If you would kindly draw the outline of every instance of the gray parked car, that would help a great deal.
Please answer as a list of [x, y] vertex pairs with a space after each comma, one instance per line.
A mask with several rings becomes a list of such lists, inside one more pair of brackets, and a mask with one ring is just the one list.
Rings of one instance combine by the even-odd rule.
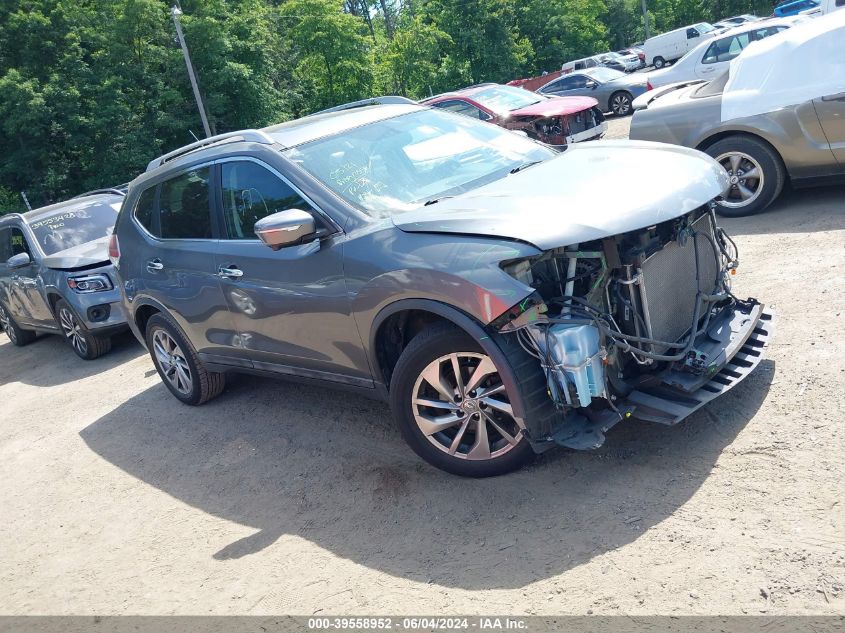
[[111, 335], [126, 328], [119, 291], [114, 286], [114, 272], [108, 257], [108, 242], [124, 194], [117, 190], [104, 190], [22, 214], [0, 216], [0, 324], [14, 345], [23, 346], [33, 341], [38, 333], [62, 334], [77, 355], [86, 360], [94, 359], [111, 349]]
[[582, 449], [601, 445], [606, 430], [631, 416], [672, 425], [737, 383], [759, 363], [770, 329], [769, 316], [756, 300], [738, 300], [729, 291], [730, 270], [738, 262], [733, 244], [715, 224], [710, 204], [728, 185], [725, 173], [713, 160], [694, 150], [625, 142], [577, 143], [561, 154], [525, 137], [469, 117], [415, 105], [373, 105], [318, 115], [260, 130], [249, 130], [204, 140], [153, 161], [146, 172], [131, 183], [111, 242], [130, 327], [147, 348], [166, 387], [183, 403], [198, 405], [222, 393], [226, 372], [249, 372], [356, 390], [389, 401], [402, 435], [420, 456], [446, 471], [469, 476], [495, 475], [519, 467], [534, 454], [557, 444]]
[[756, 42], [732, 62], [729, 71], [710, 83], [694, 82], [679, 83], [657, 89], [636, 100], [629, 138], [672, 143], [698, 149], [714, 157], [726, 169], [732, 186], [718, 202], [718, 213], [727, 216], [744, 216], [762, 211], [777, 198], [787, 180], [794, 188], [845, 181], [845, 68], [841, 58], [824, 58], [820, 51], [839, 51], [845, 34], [845, 16], [831, 20], [826, 16], [793, 27], [773, 37]]
[[609, 68], [591, 68], [562, 76], [537, 89], [538, 93], [551, 96], [589, 96], [597, 99], [599, 107], [605, 112], [610, 111], [617, 115], [623, 116], [631, 113], [633, 100], [648, 90], [646, 74], [629, 74]]

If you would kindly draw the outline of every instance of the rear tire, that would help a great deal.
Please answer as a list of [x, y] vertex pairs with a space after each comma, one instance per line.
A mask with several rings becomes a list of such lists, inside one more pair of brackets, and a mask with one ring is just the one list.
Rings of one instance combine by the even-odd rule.
[[653, 66], [657, 69], [662, 69], [666, 64], [666, 60], [662, 57], [659, 56], [654, 58], [653, 62]]
[[146, 325], [145, 339], [154, 364], [162, 381], [175, 397], [185, 404], [196, 406], [214, 398], [222, 392], [225, 386], [225, 374], [208, 371], [201, 362], [195, 349], [172, 320], [163, 314], [159, 313], [151, 316]]
[[55, 315], [66, 340], [77, 355], [84, 360], [93, 360], [110, 351], [112, 344], [111, 337], [99, 336], [86, 329], [83, 323], [65, 300], [61, 299], [56, 302], [55, 309]]
[[[728, 217], [742, 217], [758, 213], [766, 209], [777, 197], [781, 192], [786, 179], [786, 171], [780, 156], [766, 143], [753, 137], [737, 135], [722, 139], [705, 149], [706, 153], [717, 160], [725, 169], [731, 179], [731, 187], [717, 202], [716, 212], [720, 215]], [[754, 173], [756, 178], [748, 177]]]
[[0, 326], [6, 333], [13, 345], [22, 347], [34, 341], [37, 335], [34, 331], [28, 330], [21, 328], [17, 324], [7, 309], [0, 303]]
[[632, 112], [632, 103], [633, 99], [631, 94], [625, 91], [619, 91], [612, 94], [609, 100], [610, 107], [614, 115], [619, 116], [626, 116]]
[[[464, 331], [449, 323], [440, 323], [432, 326], [414, 337], [402, 353], [393, 372], [390, 388], [390, 400], [395, 419], [405, 440], [420, 457], [436, 467], [456, 475], [472, 477], [484, 477], [500, 475], [516, 470], [531, 460], [535, 455], [519, 422], [510, 412], [510, 399], [499, 377], [498, 370], [479, 344]], [[462, 378], [456, 380], [455, 365]]]

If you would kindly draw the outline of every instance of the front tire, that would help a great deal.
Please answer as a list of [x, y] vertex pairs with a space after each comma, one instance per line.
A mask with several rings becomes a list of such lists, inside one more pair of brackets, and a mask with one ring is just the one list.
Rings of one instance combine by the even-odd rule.
[[154, 315], [148, 320], [145, 335], [146, 342], [155, 366], [162, 381], [175, 397], [183, 403], [196, 406], [204, 403], [219, 395], [225, 387], [225, 374], [208, 371], [200, 360], [195, 349], [172, 320], [160, 313]]
[[730, 188], [717, 202], [716, 212], [720, 215], [728, 217], [741, 217], [759, 213], [768, 207], [781, 192], [786, 178], [786, 170], [780, 158], [772, 148], [762, 141], [746, 136], [733, 136], [720, 140], [704, 150], [722, 165], [731, 180]]
[[666, 63], [665, 59], [659, 56], [654, 58], [653, 63], [655, 69], [662, 69], [666, 64]]
[[612, 94], [609, 101], [613, 114], [619, 116], [625, 116], [631, 113], [632, 109], [632, 95], [627, 92], [621, 91]]
[[26, 330], [19, 327], [7, 309], [0, 303], [0, 326], [6, 333], [13, 345], [20, 347], [24, 346], [34, 341], [36, 337], [36, 333], [30, 330]]
[[98, 336], [85, 328], [82, 322], [66, 301], [62, 299], [56, 302], [55, 310], [56, 316], [66, 340], [77, 355], [84, 360], [93, 360], [110, 351], [112, 345], [110, 337]]
[[462, 330], [450, 324], [445, 323], [432, 326], [413, 338], [401, 355], [393, 372], [390, 389], [390, 400], [395, 419], [405, 440], [420, 457], [436, 467], [456, 475], [474, 477], [497, 476], [516, 470], [535, 456], [519, 420], [512, 413], [510, 400], [494, 363], [477, 342]]

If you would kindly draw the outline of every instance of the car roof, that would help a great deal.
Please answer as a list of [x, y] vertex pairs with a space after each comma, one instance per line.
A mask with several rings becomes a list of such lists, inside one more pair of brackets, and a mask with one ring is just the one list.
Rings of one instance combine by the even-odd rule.
[[88, 195], [74, 198], [42, 207], [20, 214], [10, 214], [0, 217], [0, 225], [6, 220], [14, 218], [22, 219], [28, 224], [55, 213], [91, 205], [93, 203], [112, 204], [116, 202], [122, 202], [123, 198], [123, 194], [113, 193], [101, 193], [103, 194]]
[[266, 127], [262, 130], [283, 147], [292, 147], [341, 132], [350, 129], [362, 126], [385, 119], [400, 116], [424, 109], [420, 106], [408, 104], [392, 104], [388, 105], [369, 105], [351, 109], [321, 113]]
[[151, 161], [146, 170], [132, 181], [133, 185], [153, 177], [164, 171], [170, 171], [195, 162], [198, 157], [202, 159], [212, 159], [218, 153], [230, 151], [234, 142], [248, 143], [289, 148], [382, 120], [407, 114], [425, 109], [424, 106], [413, 104], [375, 104], [335, 111], [327, 111], [266, 127], [260, 130], [242, 130], [204, 139], [192, 144], [184, 146]]

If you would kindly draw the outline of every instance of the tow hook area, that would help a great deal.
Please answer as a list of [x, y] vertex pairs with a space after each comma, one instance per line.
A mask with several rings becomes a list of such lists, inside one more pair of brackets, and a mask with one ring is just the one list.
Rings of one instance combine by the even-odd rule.
[[565, 421], [555, 433], [550, 438], [555, 444], [576, 450], [587, 450], [599, 448], [605, 441], [605, 433], [624, 419], [630, 418], [635, 410], [634, 405], [617, 410], [607, 409], [598, 413], [590, 412], [590, 418], [579, 413], [571, 412], [565, 417]]

